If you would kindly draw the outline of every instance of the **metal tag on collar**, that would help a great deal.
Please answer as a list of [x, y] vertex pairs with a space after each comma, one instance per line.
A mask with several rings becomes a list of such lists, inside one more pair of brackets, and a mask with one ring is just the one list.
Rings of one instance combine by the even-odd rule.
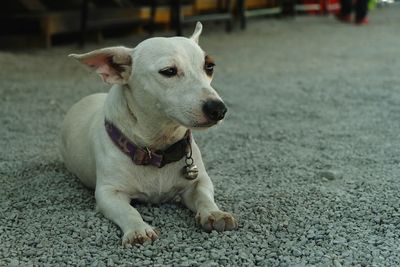
[[151, 158], [152, 160], [152, 154], [151, 150], [147, 147], [145, 147], [145, 149], [150, 160]]
[[188, 144], [189, 150], [189, 151], [187, 155], [186, 154], [185, 163], [186, 164], [183, 168], [182, 173], [185, 178], [189, 180], [193, 180], [197, 178], [198, 176], [198, 168], [194, 163], [194, 161], [192, 157], [192, 151], [190, 143]]

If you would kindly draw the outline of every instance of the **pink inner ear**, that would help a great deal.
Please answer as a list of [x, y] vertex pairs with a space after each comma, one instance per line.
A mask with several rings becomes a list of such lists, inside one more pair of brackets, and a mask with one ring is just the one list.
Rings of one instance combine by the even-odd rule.
[[89, 66], [89, 67], [97, 69], [98, 68], [103, 65], [107, 65], [108, 64], [107, 60], [107, 56], [103, 54], [104, 55], [99, 54], [101, 55], [98, 55], [86, 58], [81, 60], [81, 62]]
[[101, 76], [102, 80], [106, 82], [111, 78], [120, 76], [118, 72], [110, 65], [109, 59], [109, 55], [103, 55], [98, 55], [84, 59], [81, 62], [96, 70], [97, 73]]
[[120, 75], [115, 70], [108, 65], [106, 64], [107, 65], [103, 65], [96, 69], [96, 72], [102, 76], [103, 81], [107, 81], [108, 79]]

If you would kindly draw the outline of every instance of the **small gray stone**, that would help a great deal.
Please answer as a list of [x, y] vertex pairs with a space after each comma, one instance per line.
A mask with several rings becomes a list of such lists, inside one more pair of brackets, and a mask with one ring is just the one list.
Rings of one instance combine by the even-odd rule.
[[342, 264], [336, 259], [334, 259], [333, 262], [334, 266], [337, 267], [342, 267]]
[[119, 257], [117, 255], [113, 254], [114, 255], [110, 255], [109, 258], [112, 259], [115, 264], [118, 264], [119, 262]]
[[154, 253], [150, 250], [146, 250], [143, 252], [143, 256], [144, 255], [147, 257], [151, 257], [153, 254]]
[[294, 256], [298, 257], [302, 255], [302, 252], [298, 249], [293, 249], [293, 251], [292, 251]]
[[79, 257], [83, 257], [85, 255], [85, 251], [83, 249], [79, 249], [77, 252], [77, 254]]
[[149, 266], [151, 263], [151, 261], [146, 259], [143, 261], [143, 265], [145, 266]]
[[107, 266], [111, 267], [114, 266], [114, 262], [110, 257], [107, 261]]
[[10, 264], [8, 265], [13, 266], [20, 266], [20, 264], [18, 260], [16, 259], [11, 259]]
[[328, 180], [333, 180], [342, 178], [341, 177], [341, 176], [340, 172], [333, 170], [323, 170], [325, 171], [320, 171], [318, 174], [319, 177], [324, 178]]
[[255, 260], [258, 262], [260, 262], [264, 260], [264, 258], [260, 256], [256, 255], [258, 256], [255, 256]]

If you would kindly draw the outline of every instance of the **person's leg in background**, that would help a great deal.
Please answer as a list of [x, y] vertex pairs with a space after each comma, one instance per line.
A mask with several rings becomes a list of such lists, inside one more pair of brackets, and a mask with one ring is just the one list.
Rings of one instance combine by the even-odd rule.
[[368, 23], [367, 19], [368, 5], [368, 0], [357, 0], [355, 6], [355, 20], [356, 24], [366, 24]]
[[340, 12], [337, 16], [337, 17], [340, 21], [347, 22], [351, 22], [351, 14], [353, 6], [353, 1], [351, 0], [340, 0], [341, 6]]

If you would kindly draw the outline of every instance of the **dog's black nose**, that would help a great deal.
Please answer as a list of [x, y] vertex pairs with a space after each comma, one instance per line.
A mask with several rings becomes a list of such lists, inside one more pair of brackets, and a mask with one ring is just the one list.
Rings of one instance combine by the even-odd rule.
[[225, 105], [222, 101], [216, 100], [209, 100], [205, 102], [203, 106], [203, 111], [207, 118], [212, 121], [218, 121], [223, 119], [227, 111], [227, 109]]

